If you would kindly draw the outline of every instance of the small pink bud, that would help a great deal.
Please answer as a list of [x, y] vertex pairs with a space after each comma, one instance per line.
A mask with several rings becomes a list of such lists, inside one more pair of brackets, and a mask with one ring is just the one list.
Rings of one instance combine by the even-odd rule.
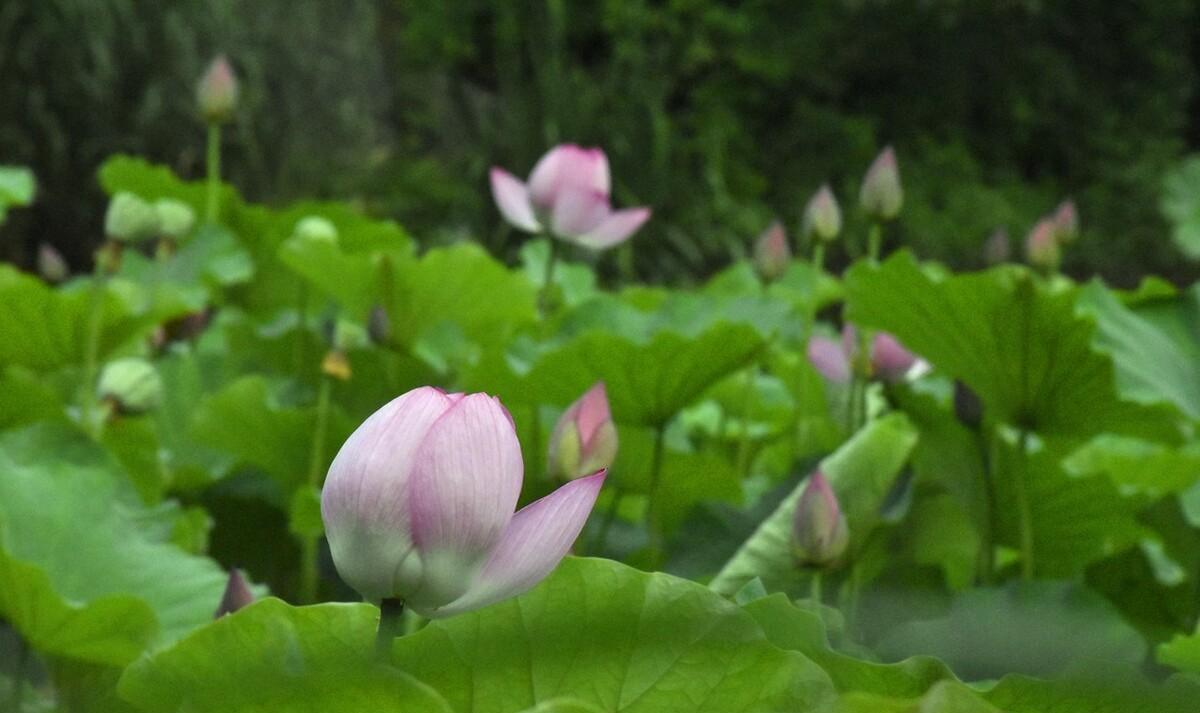
[[792, 543], [795, 560], [802, 566], [824, 568], [835, 564], [845, 553], [849, 543], [848, 526], [835, 494], [823, 474], [818, 471], [812, 474], [799, 500], [793, 517]]
[[824, 184], [810, 199], [806, 207], [803, 219], [803, 229], [806, 236], [826, 242], [830, 242], [836, 239], [841, 230], [842, 220], [840, 208], [836, 199], [828, 184]]
[[238, 82], [231, 66], [225, 55], [218, 55], [212, 62], [199, 82], [196, 92], [197, 102], [201, 115], [207, 123], [214, 124], [224, 123], [230, 119], [236, 106], [238, 95]]
[[588, 476], [611, 466], [617, 456], [618, 442], [617, 432], [611, 414], [604, 384], [599, 382], [565, 410], [553, 430], [549, 444], [548, 475], [553, 478], [568, 481]]
[[984, 254], [985, 260], [988, 265], [996, 265], [1004, 263], [1009, 260], [1011, 253], [1009, 238], [1007, 231], [1003, 228], [997, 228], [987, 239], [984, 246]]
[[47, 282], [56, 283], [65, 280], [69, 274], [69, 268], [61, 254], [52, 246], [47, 243], [41, 243], [38, 248], [37, 261], [38, 272]]
[[1079, 234], [1079, 220], [1075, 203], [1071, 200], [1064, 200], [1057, 208], [1053, 216], [1056, 240], [1063, 245], [1073, 242]]
[[873, 337], [871, 358], [873, 375], [888, 383], [896, 383], [902, 380], [918, 359], [909, 351], [893, 336], [885, 332], [876, 332]]
[[863, 180], [860, 191], [860, 205], [870, 218], [878, 222], [886, 222], [895, 218], [899, 213], [903, 203], [903, 193], [895, 153], [891, 146], [887, 146], [872, 163]]
[[228, 581], [221, 600], [214, 614], [214, 619], [218, 619], [225, 615], [230, 614], [254, 603], [255, 597], [240, 571], [234, 568], [229, 573]]
[[757, 270], [764, 279], [770, 281], [777, 279], [785, 272], [791, 260], [792, 255], [784, 228], [781, 222], [776, 220], [758, 237], [754, 251], [754, 263]]
[[1054, 220], [1050, 218], [1043, 218], [1033, 227], [1026, 240], [1026, 256], [1029, 263], [1035, 267], [1048, 272], [1057, 270], [1061, 257], [1056, 228]]

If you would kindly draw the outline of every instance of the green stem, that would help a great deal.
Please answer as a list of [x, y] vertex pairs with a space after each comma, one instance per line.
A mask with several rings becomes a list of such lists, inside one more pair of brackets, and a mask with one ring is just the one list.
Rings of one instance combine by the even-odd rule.
[[377, 660], [383, 663], [390, 663], [392, 642], [404, 632], [404, 601], [400, 599], [387, 598], [382, 600], [380, 604], [380, 618], [375, 643], [375, 653]]
[[296, 373], [298, 378], [303, 376], [308, 368], [306, 349], [306, 341], [308, 334], [307, 316], [308, 302], [308, 284], [302, 281], [298, 287], [297, 302], [297, 336], [295, 348]]
[[220, 142], [221, 128], [219, 123], [209, 122], [207, 130], [207, 151], [206, 156], [207, 190], [205, 214], [207, 222], [216, 224], [219, 214], [220, 160]]
[[[96, 413], [97, 401], [96, 396], [99, 350], [103, 318], [104, 293], [107, 279], [102, 259], [97, 259], [92, 283], [87, 328], [84, 341], [84, 359], [80, 405], [81, 421], [86, 431], [95, 438], [99, 437], [100, 426]], [[102, 247], [101, 252], [107, 251], [107, 247]]]
[[819, 274], [823, 272], [824, 268], [825, 247], [824, 242], [819, 239], [816, 239], [813, 246], [812, 263], [814, 270]]
[[596, 556], [602, 556], [608, 535], [618, 516], [621, 503], [625, 496], [625, 491], [621, 489], [616, 489], [611, 502], [606, 511], [604, 519], [596, 535], [587, 548], [587, 552]]
[[810, 582], [810, 596], [813, 601], [818, 604], [822, 603], [822, 574], [820, 570], [814, 570]]
[[648, 495], [647, 516], [647, 521], [652, 531], [657, 532], [659, 515], [657, 504], [657, 495], [660, 483], [665, 441], [665, 424], [660, 424], [656, 427], [653, 447]]
[[549, 240], [549, 253], [546, 264], [542, 285], [538, 297], [538, 304], [543, 317], [550, 313], [550, 297], [553, 285], [553, 279], [554, 271], [558, 257], [558, 245], [557, 240], [552, 237]]
[[[317, 490], [321, 484], [321, 471], [325, 463], [325, 454], [332, 385], [331, 377], [323, 375], [319, 388], [316, 410], [316, 416], [307, 481], [308, 486]], [[302, 560], [300, 600], [305, 603], [316, 602], [319, 580], [319, 540], [317, 536], [305, 535], [301, 538]]]
[[1019, 531], [1021, 558], [1021, 575], [1024, 580], [1033, 580], [1035, 570], [1034, 549], [1034, 537], [1031, 508], [1027, 488], [1027, 475], [1026, 471], [1027, 461], [1028, 431], [1022, 428], [1019, 435], [1017, 446], [1017, 464], [1013, 477], [1015, 493], [1018, 503]]
[[882, 229], [880, 223], [872, 223], [868, 233], [868, 254], [869, 260], [873, 263], [878, 262], [880, 256], [882, 240]]
[[982, 430], [978, 435], [980, 452], [982, 457], [983, 501], [985, 512], [985, 520], [979, 562], [981, 584], [990, 585], [994, 578], [995, 554], [996, 510], [993, 470], [997, 462], [996, 451], [998, 436], [994, 435], [989, 439]]

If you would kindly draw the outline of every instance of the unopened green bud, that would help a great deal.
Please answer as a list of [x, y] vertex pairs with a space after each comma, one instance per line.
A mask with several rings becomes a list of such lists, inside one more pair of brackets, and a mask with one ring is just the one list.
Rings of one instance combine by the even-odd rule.
[[841, 210], [830, 187], [826, 183], [811, 197], [806, 207], [803, 219], [803, 229], [807, 237], [812, 238], [825, 242], [830, 242], [836, 239], [841, 230], [842, 224]]
[[114, 403], [122, 414], [137, 414], [146, 412], [155, 408], [161, 400], [162, 392], [162, 381], [155, 367], [143, 358], [124, 358], [108, 363], [101, 374], [98, 387], [98, 394], [101, 399]]
[[223, 54], [213, 60], [198, 84], [196, 94], [201, 115], [207, 123], [224, 123], [232, 117], [238, 99], [238, 83], [230, 64]]
[[871, 219], [878, 222], [887, 222], [898, 216], [903, 203], [903, 193], [895, 153], [891, 146], [887, 146], [875, 159], [864, 177], [860, 192], [860, 205]]
[[822, 473], [816, 472], [811, 475], [794, 513], [792, 537], [793, 553], [798, 565], [810, 567], [829, 567], [838, 562], [846, 552], [849, 542], [848, 526], [833, 490]]
[[195, 222], [195, 213], [189, 205], [181, 201], [173, 199], [161, 199], [155, 202], [154, 207], [158, 215], [160, 235], [176, 239], [181, 239], [189, 234]]
[[564, 411], [553, 431], [549, 445], [548, 462], [548, 475], [556, 479], [566, 481], [586, 477], [611, 466], [617, 455], [618, 439], [616, 428], [611, 415], [604, 384], [602, 382], [595, 385]]
[[122, 191], [114, 195], [109, 203], [105, 218], [105, 232], [107, 237], [117, 242], [134, 243], [153, 238], [160, 232], [160, 217], [154, 206], [134, 194]]

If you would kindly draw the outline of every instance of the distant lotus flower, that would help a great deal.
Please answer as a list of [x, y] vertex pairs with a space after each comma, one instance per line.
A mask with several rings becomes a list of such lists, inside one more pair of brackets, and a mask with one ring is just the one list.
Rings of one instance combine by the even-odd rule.
[[764, 279], [770, 281], [779, 278], [786, 270], [791, 261], [792, 255], [784, 228], [781, 222], [775, 221], [758, 237], [754, 250], [754, 263], [757, 270]]
[[1064, 200], [1056, 209], [1052, 219], [1054, 225], [1056, 238], [1060, 244], [1068, 244], [1074, 241], [1078, 235], [1079, 229], [1079, 219], [1075, 203], [1071, 200]]
[[550, 439], [548, 474], [553, 478], [568, 481], [584, 477], [611, 466], [616, 457], [618, 448], [618, 436], [611, 414], [604, 384], [600, 381], [566, 409], [555, 426]]
[[38, 248], [37, 259], [37, 268], [40, 275], [49, 282], [56, 283], [65, 280], [69, 273], [69, 267], [61, 254], [52, 246], [47, 243], [41, 243]]
[[557, 237], [592, 249], [610, 248], [626, 240], [647, 221], [651, 214], [650, 208], [642, 207], [613, 211], [610, 200], [611, 182], [608, 161], [603, 151], [597, 148], [585, 148], [572, 144], [564, 144], [555, 147], [538, 161], [526, 184], [499, 167], [493, 167], [489, 173], [493, 196], [498, 208], [509, 223], [520, 230], [535, 233], [547, 230]]
[[1060, 247], [1057, 238], [1056, 224], [1052, 218], [1043, 218], [1036, 224], [1027, 237], [1025, 249], [1028, 262], [1032, 265], [1044, 271], [1052, 271], [1057, 269], [1061, 258]]
[[869, 217], [878, 222], [886, 222], [895, 218], [899, 213], [903, 203], [903, 193], [895, 153], [892, 147], [888, 145], [877, 157], [868, 170], [863, 180], [860, 191], [860, 204]]
[[793, 553], [797, 563], [803, 566], [826, 567], [835, 563], [845, 554], [849, 541], [848, 526], [835, 494], [823, 474], [818, 471], [812, 474], [797, 504], [793, 519], [792, 538]]
[[229, 62], [224, 55], [219, 55], [213, 60], [197, 85], [196, 96], [201, 115], [207, 123], [224, 123], [231, 118], [237, 102], [239, 89], [237, 79]]
[[805, 235], [826, 242], [830, 242], [836, 239], [841, 230], [842, 224], [841, 210], [833, 193], [828, 184], [824, 184], [810, 199], [805, 209], [803, 221], [803, 228]]
[[1004, 228], [997, 228], [987, 239], [984, 246], [984, 254], [985, 260], [988, 265], [995, 265], [1005, 263], [1010, 259], [1011, 251], [1008, 233]]
[[424, 386], [396, 398], [371, 415], [345, 442], [331, 465], [322, 496], [322, 512], [333, 560], [343, 579], [369, 600], [398, 599], [425, 617], [441, 617], [478, 608], [523, 593], [549, 574], [569, 549], [586, 522], [605, 477], [604, 471], [571, 482], [513, 514], [523, 482], [523, 463], [513, 421], [499, 400], [484, 394], [449, 394]]
[[255, 597], [248, 584], [239, 570], [234, 569], [229, 572], [227, 584], [220, 602], [214, 614], [214, 618], [218, 619], [225, 615], [230, 614], [254, 603]]
[[[838, 383], [844, 383], [850, 381], [852, 365], [858, 349], [857, 333], [852, 325], [845, 325], [840, 341], [816, 335], [809, 340], [807, 352], [810, 362], [826, 379]], [[871, 375], [893, 384], [903, 379], [918, 361], [917, 357], [910, 352], [893, 336], [885, 332], [877, 332], [872, 336], [871, 353]]]

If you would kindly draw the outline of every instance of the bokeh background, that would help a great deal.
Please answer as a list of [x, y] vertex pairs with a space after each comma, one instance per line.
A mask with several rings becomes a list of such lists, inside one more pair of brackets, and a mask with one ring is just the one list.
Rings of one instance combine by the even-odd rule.
[[614, 166], [616, 203], [653, 205], [656, 216], [624, 253], [601, 266], [652, 281], [693, 281], [746, 252], [755, 235], [776, 215], [794, 229], [808, 195], [827, 179], [845, 205], [854, 201], [860, 176], [875, 153], [888, 142], [897, 148], [908, 201], [890, 240], [963, 268], [982, 264], [982, 241], [997, 228], [1020, 241], [1034, 221], [1068, 196], [1079, 204], [1084, 234], [1065, 258], [1065, 270], [1079, 277], [1097, 273], [1122, 286], [1154, 271], [1182, 283], [1200, 276], [1189, 256], [1200, 243], [1200, 165], [1187, 159], [1200, 144], [1200, 25], [1196, 3], [1183, 0], [1031, 0], [649, 1], [324, 0], [261, 1], [11, 0], [0, 4], [0, 162], [33, 167], [40, 187], [36, 206], [12, 213], [0, 245], [0, 257], [27, 264], [43, 239], [59, 248], [76, 268], [86, 268], [100, 233], [104, 199], [94, 177], [100, 161], [117, 151], [142, 155], [194, 178], [202, 174], [203, 130], [194, 109], [194, 83], [214, 53], [227, 52], [242, 79], [243, 97], [234, 125], [226, 132], [226, 174], [250, 199], [278, 204], [300, 197], [350, 198], [370, 214], [396, 218], [426, 245], [473, 238], [506, 257], [521, 240], [504, 226], [487, 193], [486, 169], [498, 163], [523, 176], [547, 146], [565, 140], [604, 146]]

